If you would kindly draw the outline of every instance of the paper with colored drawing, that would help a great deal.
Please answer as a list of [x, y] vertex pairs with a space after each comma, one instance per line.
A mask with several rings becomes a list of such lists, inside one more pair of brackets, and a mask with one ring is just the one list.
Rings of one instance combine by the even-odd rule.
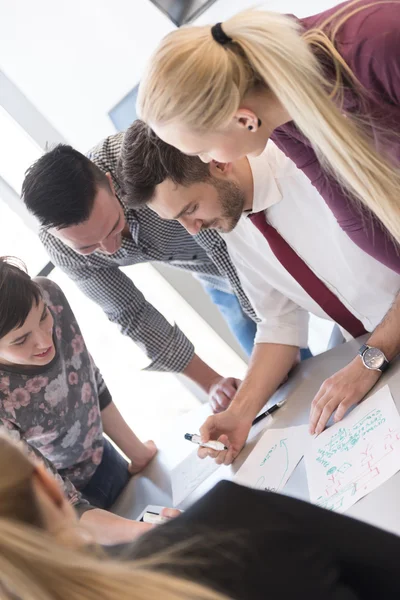
[[385, 386], [359, 405], [342, 421], [334, 425], [312, 440], [310, 449], [305, 456], [307, 475], [311, 501], [327, 509], [343, 512], [367, 494], [382, 484], [400, 470], [400, 417], [391, 395], [389, 387]]
[[254, 488], [275, 491], [279, 491], [283, 489], [291, 475], [303, 456], [311, 440], [307, 425], [281, 429], [270, 429], [266, 431], [257, 444], [234, 478], [235, 482]]
[[208, 457], [204, 459], [200, 459], [197, 455], [197, 449], [189, 455], [171, 471], [171, 481], [173, 501], [174, 506], [178, 505], [204, 481], [220, 467], [212, 458]]

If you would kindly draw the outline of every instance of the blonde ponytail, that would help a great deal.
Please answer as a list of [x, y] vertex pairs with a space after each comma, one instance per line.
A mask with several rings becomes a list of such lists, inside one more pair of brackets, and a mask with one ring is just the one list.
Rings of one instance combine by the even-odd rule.
[[[247, 92], [252, 88], [260, 84], [271, 90], [291, 116], [296, 125], [310, 141], [322, 165], [335, 176], [350, 195], [372, 210], [396, 240], [400, 242], [400, 168], [374, 148], [368, 126], [349, 114], [342, 114], [338, 95], [341, 89], [341, 73], [351, 78], [357, 92], [362, 91], [355, 77], [334, 47], [333, 38], [339, 26], [353, 14], [372, 5], [392, 3], [398, 4], [400, 0], [382, 0], [358, 7], [360, 0], [356, 0], [337, 11], [332, 17], [343, 15], [342, 20], [334, 25], [330, 39], [323, 29], [329, 25], [328, 20], [316, 30], [303, 34], [300, 26], [294, 19], [277, 13], [250, 10], [240, 13], [223, 23], [223, 32], [235, 42], [222, 47], [214, 41], [209, 27], [194, 27], [178, 29], [165, 38], [156, 52], [141, 86], [138, 102], [141, 117], [150, 124], [167, 123], [175, 120], [196, 131], [224, 128], [230, 122]], [[327, 82], [313, 51], [314, 47], [329, 54], [336, 68], [337, 77], [334, 83]], [[353, 13], [345, 12], [354, 7]]]
[[[22, 445], [17, 445], [6, 434], [0, 434], [0, 600], [6, 600], [108, 600], [207, 600], [228, 600], [227, 597], [200, 585], [168, 574], [168, 565], [178, 565], [182, 559], [178, 548], [174, 552], [169, 550], [142, 561], [132, 563], [107, 559], [101, 549], [92, 549], [92, 555], [87, 551], [68, 548], [41, 529], [40, 514], [33, 491], [32, 480], [36, 468], [23, 451]], [[156, 569], [163, 566], [163, 572]]]
[[64, 548], [48, 535], [33, 528], [0, 518], [0, 598], [4, 599], [3, 590], [7, 593], [6, 598], [22, 600], [96, 600], [203, 600], [228, 600], [226, 596], [221, 595], [200, 585], [154, 570], [157, 558], [132, 563], [96, 557], [85, 552]]

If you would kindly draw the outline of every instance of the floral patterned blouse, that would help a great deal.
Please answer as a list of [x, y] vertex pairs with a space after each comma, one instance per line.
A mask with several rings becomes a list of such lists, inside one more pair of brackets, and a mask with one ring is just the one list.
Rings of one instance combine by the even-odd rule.
[[57, 477], [62, 479], [64, 489], [71, 503], [81, 512], [90, 506], [80, 492], [90, 480], [102, 459], [103, 449], [103, 433], [101, 412], [111, 401], [111, 396], [100, 373], [88, 351], [74, 315], [61, 289], [51, 280], [40, 277], [35, 280], [42, 289], [43, 297], [54, 317], [53, 337], [57, 352], [51, 363], [42, 367], [23, 367], [0, 365], [0, 422], [14, 437], [26, 443], [29, 452], [40, 458]]

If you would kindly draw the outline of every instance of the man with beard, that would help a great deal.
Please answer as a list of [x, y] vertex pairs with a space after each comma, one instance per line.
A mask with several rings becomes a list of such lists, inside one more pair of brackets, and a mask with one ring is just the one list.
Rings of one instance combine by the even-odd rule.
[[305, 175], [271, 142], [258, 158], [243, 158], [233, 163], [203, 162], [196, 156], [184, 155], [158, 138], [144, 123], [137, 122], [128, 131], [121, 152], [119, 171], [128, 204], [137, 207], [146, 204], [163, 219], [177, 220], [194, 236], [213, 228], [217, 230], [226, 243], [244, 289], [259, 318], [254, 348], [246, 377], [225, 413], [210, 416], [200, 430], [204, 441], [220, 439], [229, 449], [221, 452], [201, 448], [198, 454], [215, 456], [218, 463], [230, 464], [243, 447], [254, 418], [285, 377], [295, 362], [299, 348], [307, 345], [309, 313], [337, 322], [348, 339], [372, 331], [367, 343], [347, 366], [324, 382], [311, 404], [310, 433], [320, 433], [335, 410], [335, 420], [340, 420], [351, 406], [361, 400], [375, 384], [392, 359], [400, 352], [400, 311], [393, 304], [400, 286], [400, 276], [359, 249], [342, 230], [329, 208]]
[[139, 212], [125, 205], [116, 170], [124, 133], [118, 133], [103, 140], [85, 156], [70, 146], [60, 144], [46, 153], [27, 170], [22, 191], [23, 199], [27, 207], [37, 218], [42, 226], [39, 235], [53, 263], [67, 274], [88, 297], [100, 305], [112, 323], [116, 323], [122, 331], [143, 349], [151, 362], [146, 370], [182, 373], [198, 384], [209, 396], [214, 411], [225, 409], [236, 392], [240, 380], [230, 377], [222, 377], [195, 353], [193, 345], [177, 325], [171, 325], [143, 295], [121, 268], [130, 265], [151, 262], [160, 262], [191, 272], [201, 283], [221, 312], [235, 336], [247, 354], [251, 354], [256, 329], [255, 314], [241, 287], [237, 274], [224, 244], [216, 232], [205, 232], [208, 244], [219, 245], [217, 260], [213, 261], [193, 237], [178, 223], [162, 221], [155, 213], [144, 206]]

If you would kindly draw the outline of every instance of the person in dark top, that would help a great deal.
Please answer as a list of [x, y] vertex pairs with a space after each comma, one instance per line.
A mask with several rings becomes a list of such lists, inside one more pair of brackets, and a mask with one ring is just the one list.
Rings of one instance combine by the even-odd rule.
[[[134, 543], [121, 546], [93, 547], [91, 535], [76, 520], [76, 516], [56, 482], [41, 466], [36, 466], [7, 437], [0, 439], [0, 591], [20, 600], [41, 600], [45, 597], [61, 600], [125, 600], [184, 600], [262, 600], [290, 600], [297, 598], [312, 600], [372, 600], [397, 597], [400, 592], [398, 565], [400, 538], [360, 522], [278, 494], [245, 488], [230, 482], [221, 482], [182, 515], [150, 530]], [[18, 468], [11, 470], [10, 463]]]

